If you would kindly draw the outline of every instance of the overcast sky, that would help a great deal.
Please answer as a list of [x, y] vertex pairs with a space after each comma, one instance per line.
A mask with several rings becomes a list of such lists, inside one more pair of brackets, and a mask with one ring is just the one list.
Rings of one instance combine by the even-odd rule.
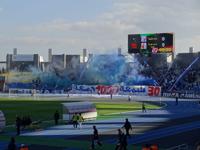
[[11, 53], [14, 47], [18, 48], [18, 53], [24, 53], [29, 54], [38, 53], [47, 59], [48, 48], [52, 48], [54, 54], [60, 54], [64, 53], [69, 54], [81, 54], [83, 48], [87, 48], [90, 53], [113, 53], [118, 47], [122, 48], [125, 54], [127, 51], [127, 40], [128, 34], [141, 33], [145, 33], [174, 32], [175, 36], [175, 42], [176, 52], [188, 52], [189, 47], [193, 46], [196, 52], [200, 50], [200, 0], [117, 0], [0, 0], [0, 60], [5, 59], [6, 53]]

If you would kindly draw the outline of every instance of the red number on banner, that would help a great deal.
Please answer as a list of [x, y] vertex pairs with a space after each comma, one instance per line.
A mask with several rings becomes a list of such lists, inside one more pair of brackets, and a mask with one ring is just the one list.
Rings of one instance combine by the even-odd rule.
[[148, 88], [148, 94], [149, 96], [153, 96], [154, 87], [150, 86]]
[[148, 89], [148, 95], [151, 96], [159, 96], [160, 94], [160, 87], [149, 86]]
[[159, 96], [160, 94], [160, 87], [154, 87], [154, 96]]

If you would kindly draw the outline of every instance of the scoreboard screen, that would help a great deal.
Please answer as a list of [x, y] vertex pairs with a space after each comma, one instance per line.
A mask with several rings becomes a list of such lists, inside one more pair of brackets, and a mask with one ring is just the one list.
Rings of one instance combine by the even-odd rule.
[[129, 34], [128, 37], [128, 53], [164, 53], [172, 53], [174, 49], [172, 48], [174, 48], [173, 44], [174, 40], [173, 37], [174, 39], [173, 33], [154, 33], [150, 34]]

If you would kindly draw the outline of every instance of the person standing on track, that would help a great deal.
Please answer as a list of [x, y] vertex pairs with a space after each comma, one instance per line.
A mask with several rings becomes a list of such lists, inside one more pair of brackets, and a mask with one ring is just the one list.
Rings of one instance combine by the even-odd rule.
[[82, 124], [84, 120], [83, 115], [82, 117], [81, 113], [79, 113], [78, 118], [79, 129], [83, 128], [82, 127]]
[[16, 116], [16, 125], [17, 135], [20, 135], [21, 122], [22, 122], [20, 117], [18, 116]]
[[131, 129], [132, 131], [132, 127], [131, 124], [128, 120], [128, 118], [126, 118], [126, 120], [123, 126], [123, 129], [124, 127], [126, 131], [126, 135], [130, 137], [129, 130]]
[[131, 95], [128, 96], [128, 100], [130, 103], [131, 99]]
[[111, 100], [113, 96], [113, 95], [111, 92], [110, 97]]
[[98, 131], [96, 127], [97, 126], [93, 126], [93, 131], [92, 142], [91, 149], [94, 150], [95, 146], [95, 142], [96, 143], [100, 146], [102, 146], [102, 144], [99, 140], [99, 136]]
[[58, 111], [57, 110], [54, 114], [54, 117], [55, 125], [58, 125], [59, 115]]
[[142, 104], [142, 112], [146, 112], [146, 108], [144, 102]]
[[73, 127], [76, 128], [77, 128], [78, 121], [78, 117], [77, 113], [75, 113], [72, 118]]
[[127, 150], [127, 146], [128, 144], [127, 139], [127, 135], [123, 135], [121, 145], [121, 150]]
[[176, 99], [176, 105], [178, 105], [179, 93], [177, 93], [176, 96], [175, 101]]
[[17, 147], [15, 142], [15, 138], [13, 137], [12, 137], [8, 145], [7, 150], [17, 150]]
[[115, 150], [120, 150], [122, 145], [122, 141], [124, 134], [121, 129], [118, 129], [118, 140], [116, 145]]

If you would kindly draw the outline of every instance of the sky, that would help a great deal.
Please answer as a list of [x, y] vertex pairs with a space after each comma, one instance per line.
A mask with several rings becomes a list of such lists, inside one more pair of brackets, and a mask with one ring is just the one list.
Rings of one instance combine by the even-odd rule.
[[7, 53], [12, 53], [14, 48], [18, 48], [18, 53], [31, 54], [38, 53], [43, 56], [47, 61], [48, 49], [53, 48], [53, 54], [82, 54], [82, 49], [86, 48], [89, 53], [98, 53], [96, 54], [112, 53], [116, 52], [118, 47], [122, 48], [123, 53], [127, 53], [127, 44], [128, 34], [151, 33], [173, 32], [175, 36], [175, 53], [188, 52], [189, 47], [193, 46], [195, 52], [200, 50], [200, 0], [169, 0], [165, 1], [161, 0], [14, 0], [0, 0], [0, 60], [5, 60]]

